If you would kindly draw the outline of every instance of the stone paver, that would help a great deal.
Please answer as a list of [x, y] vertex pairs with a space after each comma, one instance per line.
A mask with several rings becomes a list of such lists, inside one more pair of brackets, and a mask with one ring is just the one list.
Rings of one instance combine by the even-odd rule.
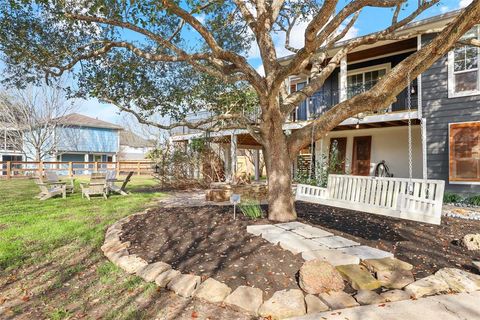
[[371, 273], [364, 266], [358, 265], [342, 265], [335, 268], [341, 273], [343, 277], [349, 281], [354, 289], [359, 290], [374, 290], [380, 287], [381, 285], [379, 281], [373, 277]]
[[153, 282], [156, 278], [157, 276], [166, 271], [172, 268], [169, 264], [162, 262], [156, 262], [154, 263], [148, 264], [147, 266], [141, 269], [137, 272], [137, 275], [142, 278], [146, 281], [149, 282]]
[[293, 254], [297, 254], [302, 252], [309, 251], [325, 249], [326, 247], [313, 241], [312, 239], [308, 239], [302, 238], [299, 239], [295, 237], [289, 237], [287, 238], [281, 238], [280, 242], [280, 246], [284, 249], [289, 251], [293, 253]]
[[310, 225], [296, 221], [292, 222], [291, 222], [275, 224], [275, 226], [288, 230], [299, 229], [312, 227]]
[[459, 269], [453, 268], [443, 268], [436, 272], [435, 275], [436, 276], [443, 279], [449, 286], [452, 291], [459, 292], [471, 292], [475, 291], [480, 290], [480, 276]]
[[399, 301], [406, 300], [410, 299], [410, 295], [404, 291], [403, 290], [395, 289], [393, 290], [387, 291], [380, 294], [385, 300], [387, 302], [395, 302]]
[[378, 271], [376, 274], [377, 278], [380, 282], [382, 286], [391, 289], [401, 289], [414, 282], [415, 280], [413, 275], [410, 270], [394, 270], [392, 271], [386, 270], [382, 271]]
[[348, 247], [357, 246], [359, 245], [359, 243], [339, 236], [329, 236], [331, 237], [314, 238], [313, 241], [317, 242], [331, 249], [335, 249]]
[[172, 279], [181, 274], [180, 271], [172, 269], [168, 269], [170, 270], [165, 271], [155, 278], [155, 283], [160, 287], [166, 287], [167, 285]]
[[187, 298], [191, 296], [196, 288], [200, 285], [201, 280], [200, 276], [189, 274], [180, 274], [171, 280], [167, 285], [168, 289], [172, 290], [172, 291], [181, 296]]
[[287, 290], [283, 290], [275, 292], [271, 298], [263, 303], [258, 312], [260, 316], [267, 317], [271, 319], [283, 319], [297, 316], [301, 316], [306, 314], [306, 308], [305, 303], [304, 296], [301, 290], [297, 289], [291, 289]]
[[277, 227], [274, 225], [266, 224], [268, 225], [251, 225], [247, 226], [247, 233], [253, 234], [257, 236], [260, 236], [261, 234], [272, 233], [281, 233], [285, 232], [285, 229]]
[[[325, 293], [321, 293], [319, 296], [320, 299], [333, 310], [346, 308], [358, 306], [359, 305], [355, 299], [353, 297], [346, 293], [342, 291], [335, 292], [331, 291], [332, 292]], [[315, 318], [318, 319], [322, 319], [320, 318]]]
[[413, 270], [413, 265], [398, 259], [394, 258], [384, 258], [382, 259], [367, 259], [362, 262], [370, 271], [375, 272], [381, 271], [402, 270]]
[[316, 296], [311, 294], [307, 294], [305, 297], [305, 301], [307, 310], [307, 313], [314, 313], [321, 312], [329, 310], [329, 307], [324, 303], [323, 303], [321, 299]]
[[379, 304], [385, 302], [385, 298], [376, 293], [376, 292], [368, 290], [359, 290], [355, 296], [354, 296], [358, 303], [361, 305]]
[[311, 227], [304, 227], [306, 228], [301, 228], [293, 229], [292, 232], [293, 232], [304, 237], [308, 239], [325, 237], [329, 236], [333, 236], [333, 234], [327, 231], [323, 230], [319, 228]]
[[361, 245], [359, 246], [349, 247], [337, 249], [339, 252], [343, 252], [343, 253], [352, 255], [357, 256], [362, 260], [371, 259], [378, 259], [390, 257], [393, 257], [393, 254], [382, 250], [366, 246]]
[[310, 260], [317, 259], [327, 261], [335, 266], [341, 265], [352, 264], [360, 264], [360, 259], [356, 256], [343, 253], [336, 250], [326, 249], [321, 250], [309, 251], [302, 252], [302, 258], [308, 261]]
[[442, 278], [432, 275], [425, 278], [416, 281], [406, 286], [404, 290], [412, 297], [417, 299], [424, 296], [429, 295], [434, 295], [440, 293], [449, 291], [449, 285]]
[[445, 295], [432, 297], [416, 300], [410, 300], [391, 303], [387, 303], [381, 308], [376, 305], [364, 306], [339, 310], [332, 312], [331, 311], [307, 315], [289, 319], [292, 320], [343, 320], [347, 319], [352, 320], [432, 320], [469, 320], [480, 319], [480, 308], [478, 307], [480, 299], [480, 292], [469, 293], [453, 295]]
[[252, 315], [257, 315], [259, 309], [263, 302], [263, 293], [261, 289], [245, 286], [239, 286], [223, 301], [232, 307], [241, 311], [246, 312]]
[[232, 289], [227, 285], [216, 280], [212, 278], [208, 278], [202, 283], [200, 285], [196, 291], [193, 294], [194, 297], [210, 302], [215, 303], [219, 303], [224, 301], [227, 296], [231, 293]]
[[283, 231], [285, 232], [277, 233], [262, 233], [261, 237], [274, 245], [276, 245], [281, 241], [285, 242], [293, 240], [300, 240], [304, 239], [304, 238], [300, 236], [286, 230]]

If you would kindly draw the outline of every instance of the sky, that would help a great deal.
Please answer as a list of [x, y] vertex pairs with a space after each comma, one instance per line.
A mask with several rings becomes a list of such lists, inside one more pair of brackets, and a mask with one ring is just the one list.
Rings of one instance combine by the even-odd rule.
[[[354, 27], [347, 33], [346, 38], [352, 38], [377, 31], [388, 26], [391, 20], [392, 11], [388, 9], [365, 8], [362, 12]], [[115, 106], [102, 103], [95, 99], [91, 99], [86, 101], [80, 101], [78, 104], [78, 112], [99, 119], [115, 123], [122, 124], [124, 118]], [[417, 20], [444, 13], [458, 9], [467, 6], [472, 0], [442, 0], [439, 5], [431, 8], [421, 15]], [[303, 32], [307, 23], [301, 23], [292, 30], [291, 45], [295, 47], [301, 47], [303, 43]], [[259, 52], [257, 46], [253, 46], [248, 53], [248, 60], [252, 66], [256, 68], [259, 72], [263, 72], [263, 68], [259, 56]], [[277, 47], [278, 56], [284, 56], [291, 53], [283, 48], [285, 38], [285, 34], [274, 34], [274, 40]], [[408, 0], [410, 6], [401, 14], [406, 15], [416, 6], [418, 0]], [[340, 0], [341, 5], [348, 2], [344, 0]], [[200, 15], [199, 20], [203, 20]]]

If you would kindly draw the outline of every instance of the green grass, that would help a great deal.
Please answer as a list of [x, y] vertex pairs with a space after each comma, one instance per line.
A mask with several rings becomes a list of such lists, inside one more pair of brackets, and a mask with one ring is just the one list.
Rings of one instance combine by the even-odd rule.
[[152, 179], [137, 179], [132, 181], [128, 188], [132, 193], [128, 196], [112, 195], [108, 200], [104, 200], [100, 197], [90, 200], [82, 199], [78, 190], [72, 195], [68, 194], [67, 199], [54, 198], [43, 201], [33, 198], [39, 191], [37, 186], [31, 180], [22, 180], [0, 181], [0, 194], [2, 198], [0, 208], [0, 269], [10, 269], [20, 267], [30, 260], [41, 259], [48, 259], [48, 255], [54, 250], [75, 241], [80, 247], [84, 244], [95, 247], [99, 247], [103, 241], [105, 228], [120, 218], [145, 208], [152, 199], [161, 197], [161, 193], [145, 191], [146, 187], [156, 184]]

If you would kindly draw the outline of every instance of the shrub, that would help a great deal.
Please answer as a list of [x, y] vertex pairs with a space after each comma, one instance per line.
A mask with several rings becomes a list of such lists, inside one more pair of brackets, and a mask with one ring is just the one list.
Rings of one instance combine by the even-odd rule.
[[253, 220], [258, 219], [263, 217], [263, 211], [260, 206], [258, 201], [252, 200], [245, 200], [244, 202], [240, 203], [239, 207], [244, 216], [245, 216]]
[[471, 196], [466, 199], [465, 202], [468, 204], [476, 206], [480, 206], [480, 195], [474, 195], [476, 196]]
[[463, 201], [463, 200], [462, 196], [459, 195], [454, 193], [446, 192], [444, 194], [444, 200], [443, 198], [444, 203], [459, 203]]

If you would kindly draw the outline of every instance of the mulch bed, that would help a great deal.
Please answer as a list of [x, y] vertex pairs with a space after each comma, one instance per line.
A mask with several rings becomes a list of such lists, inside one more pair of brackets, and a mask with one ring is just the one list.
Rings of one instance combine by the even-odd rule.
[[258, 220], [254, 222], [237, 213], [237, 219], [233, 221], [233, 210], [231, 206], [226, 207], [218, 206], [190, 207], [185, 207], [157, 209], [136, 217], [123, 227], [124, 231], [121, 241], [131, 241], [131, 246], [129, 250], [130, 254], [136, 254], [150, 262], [162, 261], [170, 264], [183, 273], [193, 273], [204, 278], [212, 277], [227, 284], [233, 289], [241, 285], [247, 285], [260, 288], [266, 293], [266, 297], [270, 296], [276, 291], [288, 288], [298, 288], [295, 276], [304, 261], [299, 255], [295, 255], [258, 237], [246, 233], [246, 226], [253, 223], [260, 224], [269, 223], [265, 220]]
[[[277, 290], [297, 288], [296, 275], [303, 262], [301, 255], [295, 255], [246, 232], [246, 225], [270, 223], [263, 218], [254, 222], [240, 215], [233, 221], [233, 210], [231, 206], [207, 206], [203, 207], [160, 208], [143, 215], [137, 216], [125, 225], [122, 240], [131, 242], [130, 253], [136, 254], [150, 262], [163, 261], [184, 273], [194, 273], [204, 278], [211, 277], [223, 282], [233, 288], [243, 285], [258, 287], [266, 292], [267, 298]], [[468, 251], [458, 243], [466, 233], [480, 233], [480, 221], [472, 221], [453, 218], [442, 218], [442, 225], [438, 226], [308, 203], [297, 202], [296, 207], [300, 221], [329, 230], [333, 233], [356, 241], [362, 244], [392, 252], [400, 259], [414, 265], [413, 272], [418, 279], [432, 274], [442, 267], [455, 267], [474, 272], [471, 264], [472, 260], [480, 260], [480, 252]]]

